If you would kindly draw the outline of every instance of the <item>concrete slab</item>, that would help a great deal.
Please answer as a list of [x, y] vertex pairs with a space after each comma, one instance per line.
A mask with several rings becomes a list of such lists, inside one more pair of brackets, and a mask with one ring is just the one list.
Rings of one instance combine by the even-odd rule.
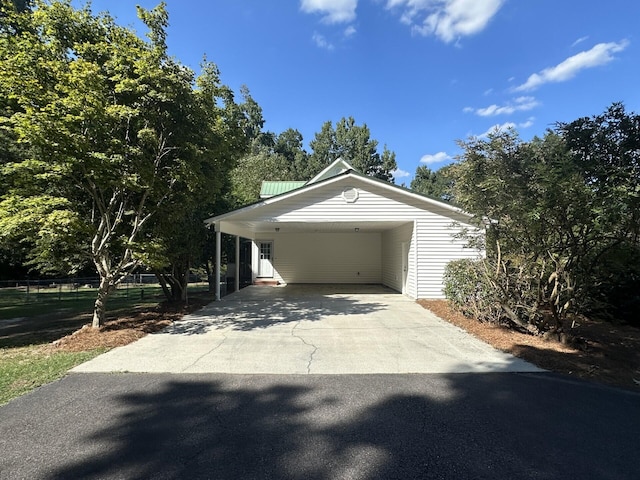
[[132, 344], [112, 350], [73, 369], [74, 372], [134, 372], [272, 374], [457, 373], [476, 372], [534, 372], [540, 369], [524, 361], [499, 351], [439, 318], [410, 299], [382, 286], [361, 285], [290, 285], [277, 287], [251, 286], [211, 304], [158, 333], [147, 336]]

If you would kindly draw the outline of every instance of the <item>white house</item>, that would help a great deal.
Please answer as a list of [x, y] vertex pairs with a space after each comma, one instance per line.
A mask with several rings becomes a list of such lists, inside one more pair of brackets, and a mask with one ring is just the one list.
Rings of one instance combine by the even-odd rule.
[[[221, 233], [236, 235], [236, 269], [239, 265], [239, 238], [243, 237], [252, 240], [252, 280], [283, 283], [349, 283], [383, 284], [412, 298], [442, 298], [444, 268], [449, 261], [462, 258], [477, 258], [482, 252], [468, 246], [466, 240], [456, 237], [462, 228], [472, 229], [471, 216], [455, 206], [414, 193], [404, 188], [364, 175], [340, 158], [308, 182], [269, 182], [263, 186], [262, 201], [209, 219], [205, 223], [215, 228], [219, 247]], [[219, 298], [219, 271], [215, 297]]]

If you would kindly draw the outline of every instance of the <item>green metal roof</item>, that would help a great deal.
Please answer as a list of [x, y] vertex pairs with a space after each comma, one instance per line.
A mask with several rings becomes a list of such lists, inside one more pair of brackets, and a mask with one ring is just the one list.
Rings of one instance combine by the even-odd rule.
[[282, 194], [301, 187], [307, 183], [304, 181], [263, 181], [261, 186], [260, 197], [263, 198], [268, 198], [273, 196]]

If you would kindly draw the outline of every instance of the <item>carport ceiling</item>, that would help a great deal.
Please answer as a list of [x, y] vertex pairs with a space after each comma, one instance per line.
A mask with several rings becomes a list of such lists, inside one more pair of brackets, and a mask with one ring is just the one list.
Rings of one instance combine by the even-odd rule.
[[287, 233], [351, 233], [355, 232], [364, 233], [370, 233], [381, 232], [396, 228], [414, 220], [401, 220], [397, 221], [373, 221], [351, 222], [231, 222], [242, 228], [258, 233], [267, 233], [276, 232], [277, 227], [280, 234]]

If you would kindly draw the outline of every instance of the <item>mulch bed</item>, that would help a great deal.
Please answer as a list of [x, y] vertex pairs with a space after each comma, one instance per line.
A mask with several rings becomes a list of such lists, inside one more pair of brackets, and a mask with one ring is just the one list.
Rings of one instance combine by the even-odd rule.
[[212, 301], [210, 295], [195, 295], [190, 298], [189, 305], [178, 307], [166, 304], [162, 304], [155, 308], [138, 311], [130, 315], [110, 319], [102, 326], [94, 330], [89, 323], [71, 334], [52, 342], [51, 347], [58, 350], [74, 352], [90, 350], [101, 348], [113, 348], [129, 344], [150, 333], [157, 332], [179, 320], [186, 314], [194, 311]]
[[557, 340], [517, 332], [504, 327], [467, 318], [452, 308], [446, 300], [419, 300], [418, 303], [441, 318], [457, 326], [498, 349], [528, 361], [544, 369], [638, 391], [640, 390], [640, 329], [627, 325], [615, 325], [611, 323], [581, 318], [572, 329], [569, 324], [566, 329], [576, 341], [570, 346]]

